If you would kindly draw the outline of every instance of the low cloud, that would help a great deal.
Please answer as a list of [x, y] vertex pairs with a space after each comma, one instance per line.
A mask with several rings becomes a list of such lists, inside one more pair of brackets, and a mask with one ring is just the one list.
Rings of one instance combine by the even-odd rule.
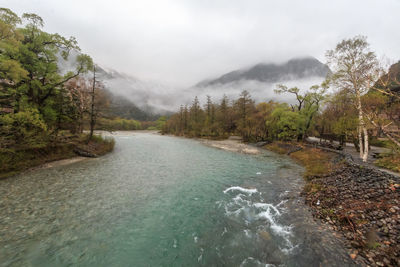
[[92, 56], [97, 63], [152, 83], [169, 85], [164, 89], [173, 91], [177, 88], [186, 88], [206, 78], [211, 78], [230, 71], [263, 62], [282, 62], [293, 57], [306, 56], [313, 56], [324, 62], [325, 51], [333, 48], [340, 40], [360, 34], [368, 36], [373, 49], [381, 54], [398, 61], [400, 53], [398, 22], [398, 12], [400, 8], [400, 0], [337, 0], [333, 1], [323, 0], [293, 1], [235, 0], [202, 1], [194, 0], [148, 0], [144, 1], [106, 0], [72, 0], [68, 1], [40, 0], [2, 0], [1, 6], [10, 8], [20, 15], [24, 12], [32, 12], [44, 17], [46, 31], [59, 33], [64, 36], [76, 36], [83, 52]]

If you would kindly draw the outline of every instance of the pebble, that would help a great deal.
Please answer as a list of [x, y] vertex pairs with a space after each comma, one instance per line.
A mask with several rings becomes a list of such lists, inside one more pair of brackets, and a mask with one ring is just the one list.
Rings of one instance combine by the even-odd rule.
[[[400, 243], [400, 187], [393, 187], [393, 183], [397, 185], [400, 184], [400, 178], [375, 169], [365, 167], [361, 168], [355, 164], [347, 164], [346, 166], [334, 171], [329, 175], [312, 179], [310, 183], [318, 184], [321, 190], [312, 194], [303, 193], [307, 202], [313, 209], [313, 214], [325, 222], [333, 225], [333, 229], [339, 232], [348, 240], [345, 245], [349, 250], [349, 254], [351, 259], [363, 266], [395, 266], [399, 259]], [[370, 232], [375, 231], [376, 240], [367, 240]], [[320, 205], [316, 206], [316, 199]]]

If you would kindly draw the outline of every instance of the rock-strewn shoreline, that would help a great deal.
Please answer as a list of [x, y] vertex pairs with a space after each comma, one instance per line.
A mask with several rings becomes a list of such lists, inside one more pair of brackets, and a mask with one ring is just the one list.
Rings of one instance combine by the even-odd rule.
[[353, 161], [351, 156], [345, 153], [319, 147], [323, 150], [336, 153], [337, 157], [342, 158], [345, 163], [339, 168], [326, 175], [313, 177], [309, 181], [303, 193], [307, 204], [312, 208], [313, 215], [329, 225], [332, 229], [341, 233], [346, 239], [350, 255], [356, 262], [366, 266], [400, 266], [400, 177], [378, 169], [357, 164]]
[[306, 201], [312, 208], [314, 215], [330, 225], [335, 230], [341, 232], [347, 240], [347, 246], [351, 251], [352, 258], [357, 259], [366, 265], [375, 266], [400, 266], [400, 178], [378, 170], [353, 164], [344, 164], [346, 165], [325, 176], [312, 178], [309, 182], [314, 190], [304, 191]]
[[[312, 144], [302, 143], [274, 143], [274, 145], [265, 147], [280, 153], [289, 154], [292, 158], [292, 153], [298, 151], [307, 154], [312, 153], [330, 155], [331, 167], [324, 174], [305, 176], [306, 184], [302, 193], [314, 216], [322, 221], [331, 229], [343, 236], [350, 255], [356, 264], [363, 266], [400, 266], [400, 176], [394, 173], [371, 166], [360, 165], [353, 160], [352, 156], [344, 152]], [[319, 163], [299, 162], [308, 168]]]

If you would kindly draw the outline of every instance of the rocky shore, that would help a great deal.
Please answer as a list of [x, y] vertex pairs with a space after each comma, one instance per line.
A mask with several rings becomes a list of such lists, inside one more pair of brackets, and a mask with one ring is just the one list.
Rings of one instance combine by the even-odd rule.
[[[343, 237], [350, 256], [357, 265], [364, 266], [400, 266], [400, 175], [372, 166], [361, 165], [355, 162], [350, 154], [332, 148], [322, 147], [317, 144], [275, 142], [266, 146], [266, 148], [282, 154], [289, 155], [305, 167], [306, 171], [304, 175], [306, 183], [302, 193], [314, 216], [322, 221], [328, 227]], [[327, 166], [323, 171], [318, 174], [314, 167]], [[321, 158], [329, 159], [329, 164], [321, 163]], [[303, 155], [295, 155], [299, 152]]]
[[350, 256], [357, 262], [365, 266], [400, 266], [400, 181], [399, 177], [374, 169], [347, 162], [344, 166], [327, 175], [311, 178], [303, 193], [307, 202], [312, 208], [313, 214], [329, 225], [333, 229], [341, 233], [347, 240], [347, 247], [350, 251]]

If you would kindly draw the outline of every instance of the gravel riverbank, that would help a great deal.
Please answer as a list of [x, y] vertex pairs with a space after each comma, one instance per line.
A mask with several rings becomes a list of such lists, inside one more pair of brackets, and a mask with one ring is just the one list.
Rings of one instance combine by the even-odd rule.
[[315, 216], [331, 226], [335, 230], [341, 232], [347, 240], [347, 248], [350, 249], [351, 257], [358, 260], [366, 265], [375, 266], [400, 266], [400, 178], [375, 169], [349, 164], [325, 176], [313, 178], [310, 182], [312, 190], [305, 192], [306, 201], [311, 207]]
[[217, 148], [228, 151], [254, 155], [259, 154], [261, 153], [260, 149], [256, 147], [251, 146], [245, 143], [240, 142], [240, 140], [231, 139], [223, 140], [215, 140], [199, 139], [203, 144], [212, 147]]

